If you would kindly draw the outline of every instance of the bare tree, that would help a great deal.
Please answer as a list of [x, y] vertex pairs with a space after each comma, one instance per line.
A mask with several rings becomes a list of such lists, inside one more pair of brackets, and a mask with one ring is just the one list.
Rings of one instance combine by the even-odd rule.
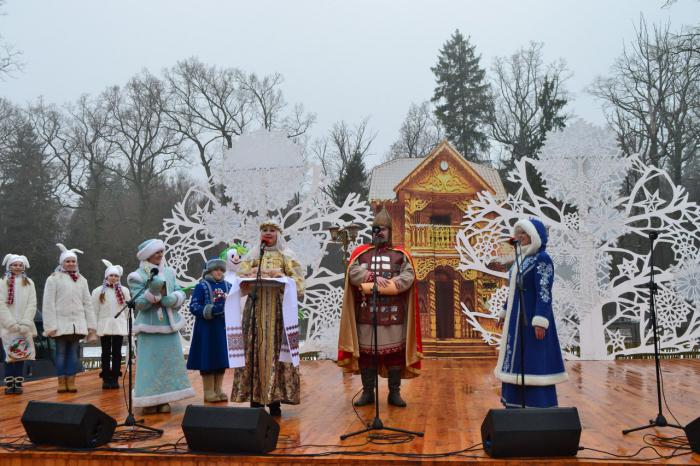
[[369, 117], [366, 117], [358, 124], [353, 127], [349, 126], [345, 121], [335, 123], [328, 136], [315, 141], [312, 147], [313, 156], [320, 162], [322, 170], [326, 178], [324, 192], [333, 198], [336, 203], [342, 203], [349, 192], [353, 191], [362, 193], [366, 191], [367, 183], [364, 162], [369, 153], [370, 146], [376, 137], [376, 133], [372, 133], [368, 128]]
[[123, 89], [115, 86], [108, 89], [103, 93], [109, 118], [109, 129], [105, 138], [113, 145], [118, 159], [116, 165], [107, 167], [115, 174], [123, 178], [136, 192], [138, 199], [138, 217], [142, 220], [148, 216], [151, 199], [151, 185], [157, 182], [172, 169], [176, 169], [184, 159], [182, 145], [183, 135], [170, 126], [166, 111], [168, 94], [164, 82], [144, 71], [130, 80]]
[[444, 132], [437, 119], [429, 102], [425, 101], [419, 105], [412, 102], [404, 121], [399, 131], [399, 139], [393, 143], [385, 157], [385, 160], [389, 160], [406, 157], [411, 158], [424, 157], [437, 146], [444, 136]]
[[494, 111], [491, 120], [491, 137], [505, 146], [510, 158], [504, 161], [505, 169], [511, 168], [514, 162], [523, 157], [536, 157], [544, 143], [548, 130], [564, 128], [567, 116], [562, 110], [567, 101], [567, 93], [563, 86], [570, 76], [565, 61], [561, 59], [547, 65], [543, 64], [543, 43], [531, 42], [527, 48], [521, 48], [509, 57], [497, 57], [492, 65], [494, 97]]
[[[13, 76], [13, 73], [22, 70], [24, 66], [20, 59], [22, 52], [4, 40], [1, 34], [0, 36], [0, 79]], [[5, 5], [5, 0], [0, 0], [0, 9]], [[1, 15], [5, 15], [5, 13], [0, 10], [0, 14]]]
[[[253, 103], [247, 92], [243, 90], [239, 84], [241, 72], [231, 68], [219, 68], [215, 66], [207, 66], [195, 57], [179, 62], [165, 73], [169, 97], [165, 110], [169, 118], [169, 125], [195, 146], [201, 164], [210, 183], [212, 179], [212, 165], [213, 155], [209, 147], [215, 141], [222, 140], [225, 147], [231, 148], [233, 137], [242, 134], [247, 126], [253, 122]], [[213, 192], [216, 187], [209, 185]]]
[[685, 167], [691, 167], [700, 145], [700, 58], [692, 50], [698, 47], [699, 37], [689, 46], [685, 39], [671, 33], [668, 24], [650, 30], [642, 17], [634, 40], [613, 65], [611, 77], [596, 79], [589, 92], [603, 100], [609, 124], [617, 134], [622, 150], [627, 154], [639, 153], [645, 161], [658, 167], [668, 169], [675, 183], [682, 183]]

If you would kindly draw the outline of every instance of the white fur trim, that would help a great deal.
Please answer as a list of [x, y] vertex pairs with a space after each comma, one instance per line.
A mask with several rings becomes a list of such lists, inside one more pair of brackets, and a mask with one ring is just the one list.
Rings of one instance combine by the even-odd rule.
[[168, 325], [157, 325], [139, 324], [135, 324], [132, 331], [136, 334], [141, 333], [150, 333], [167, 334], [174, 333], [182, 329], [185, 325], [185, 319], [181, 318], [174, 326]]
[[160, 301], [162, 297], [162, 295], [160, 294], [154, 295], [150, 290], [146, 290], [144, 294], [143, 294], [146, 299], [151, 303], [154, 304]]
[[[537, 230], [533, 223], [528, 219], [520, 219], [514, 226], [514, 234], [516, 228], [520, 228], [530, 237], [532, 246], [528, 245], [522, 245], [523, 249], [527, 248], [536, 252], [540, 250], [541, 244], [541, 239]], [[529, 255], [531, 254], [524, 253], [524, 255]]]
[[534, 316], [532, 320], [532, 326], [535, 327], [535, 326], [542, 327], [546, 329], [548, 329], [549, 325], [549, 320], [546, 318], [542, 316]]
[[143, 283], [143, 280], [141, 274], [140, 275], [137, 271], [133, 271], [135, 272], [131, 272], [127, 277], [127, 282]]
[[[568, 380], [568, 376], [566, 372], [544, 375], [525, 374], [525, 386], [545, 386], [560, 383]], [[499, 371], [497, 367], [493, 374], [502, 382], [519, 385], [521, 382], [519, 373], [507, 373]]]
[[186, 300], [186, 296], [184, 292], [180, 291], [177, 291], [173, 293], [176, 297], [177, 298], [175, 303], [172, 308], [177, 308], [181, 306], [185, 301]]
[[149, 241], [146, 245], [137, 252], [137, 258], [141, 261], [145, 261], [154, 254], [159, 251], [165, 251], [165, 245], [163, 241], [159, 239], [154, 239]]
[[139, 397], [133, 396], [133, 407], [149, 407], [181, 400], [195, 396], [195, 392], [193, 388], [189, 388], [162, 394], [143, 397]]

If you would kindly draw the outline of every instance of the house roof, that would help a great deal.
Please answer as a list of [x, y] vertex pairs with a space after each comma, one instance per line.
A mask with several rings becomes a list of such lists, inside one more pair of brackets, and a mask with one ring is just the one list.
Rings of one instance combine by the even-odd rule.
[[[435, 156], [441, 151], [443, 144], [441, 144], [432, 153], [425, 157], [415, 158], [400, 158], [389, 161], [377, 166], [372, 169], [369, 193], [368, 197], [370, 201], [396, 200], [396, 194], [394, 189], [423, 162], [430, 158]], [[497, 170], [489, 166], [475, 163], [466, 161], [478, 174], [495, 192], [495, 196], [497, 200], [504, 200], [507, 195], [504, 187]]]

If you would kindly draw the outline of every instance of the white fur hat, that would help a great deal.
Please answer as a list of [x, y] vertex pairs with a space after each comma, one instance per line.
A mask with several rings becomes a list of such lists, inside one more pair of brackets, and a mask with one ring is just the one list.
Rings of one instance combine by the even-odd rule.
[[138, 246], [137, 254], [137, 258], [141, 261], [145, 261], [154, 254], [159, 251], [165, 251], [165, 245], [163, 241], [159, 239], [150, 239], [145, 241]]
[[9, 271], [11, 264], [18, 262], [23, 262], [25, 269], [31, 268], [26, 256], [22, 255], [11, 254], [7, 254], [4, 258], [2, 263], [6, 268], [7, 271]]
[[122, 266], [118, 265], [114, 265], [109, 261], [105, 259], [102, 259], [103, 264], [107, 267], [104, 274], [104, 278], [106, 278], [110, 275], [117, 274], [120, 278], [123, 274], [123, 270]]
[[61, 254], [58, 263], [62, 265], [65, 260], [69, 258], [73, 258], [77, 260], [77, 254], [83, 254], [83, 251], [78, 249], [68, 249], [61, 243], [57, 243], [56, 246], [61, 250]]

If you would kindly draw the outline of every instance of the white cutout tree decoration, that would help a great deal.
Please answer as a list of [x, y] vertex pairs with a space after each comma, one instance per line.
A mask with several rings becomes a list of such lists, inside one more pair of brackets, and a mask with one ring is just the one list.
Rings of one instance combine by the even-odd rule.
[[[456, 241], [462, 270], [472, 269], [506, 278], [508, 273], [494, 271], [488, 268], [497, 248], [492, 239], [504, 242], [517, 219], [532, 216], [540, 218], [549, 229], [548, 251], [555, 264], [554, 307], [561, 344], [570, 358], [607, 359], [617, 356], [654, 352], [648, 302], [650, 263], [648, 232], [653, 229], [659, 233], [655, 250], [655, 277], [659, 290], [656, 299], [660, 341], [663, 350], [680, 352], [697, 350], [700, 337], [700, 257], [698, 253], [700, 242], [700, 207], [689, 201], [684, 188], [674, 185], [665, 171], [646, 165], [636, 156], [624, 158], [619, 154], [613, 134], [578, 120], [562, 132], [550, 134], [539, 160], [525, 158], [517, 162], [508, 179], [520, 187], [500, 204], [488, 193], [481, 193], [468, 209]], [[505, 296], [503, 287], [490, 300], [490, 314], [480, 314], [463, 307], [463, 311], [470, 322], [478, 322], [476, 318], [496, 318]], [[540, 173], [549, 199], [536, 195], [527, 180], [526, 171], [528, 164]], [[496, 344], [500, 337], [474, 325], [488, 343]], [[627, 183], [629, 195], [622, 194], [623, 183]], [[629, 332], [638, 335], [637, 341], [631, 338]]]
[[[305, 165], [301, 148], [282, 134], [262, 130], [239, 137], [233, 149], [225, 152], [216, 184], [224, 187], [225, 196], [232, 201], [225, 204], [212, 194], [206, 186], [190, 188], [182, 201], [174, 206], [172, 217], [164, 220], [164, 240], [168, 246], [166, 254], [169, 265], [175, 269], [180, 285], [189, 286], [197, 283], [204, 260], [219, 254], [224, 243], [239, 241], [251, 246], [259, 240], [258, 225], [263, 220], [269, 218], [278, 221], [284, 227], [284, 240], [300, 262], [306, 275], [306, 287], [301, 316], [307, 321], [301, 352], [316, 351], [322, 357], [335, 358], [337, 354], [337, 340], [342, 297], [343, 273], [334, 272], [321, 264], [331, 243], [330, 233], [325, 228], [331, 224], [343, 226], [354, 222], [367, 231], [371, 216], [370, 206], [355, 194], [350, 195], [340, 207], [321, 191], [323, 181], [319, 167]], [[188, 316], [188, 324], [182, 332], [187, 344], [194, 321], [187, 311], [183, 313]]]

